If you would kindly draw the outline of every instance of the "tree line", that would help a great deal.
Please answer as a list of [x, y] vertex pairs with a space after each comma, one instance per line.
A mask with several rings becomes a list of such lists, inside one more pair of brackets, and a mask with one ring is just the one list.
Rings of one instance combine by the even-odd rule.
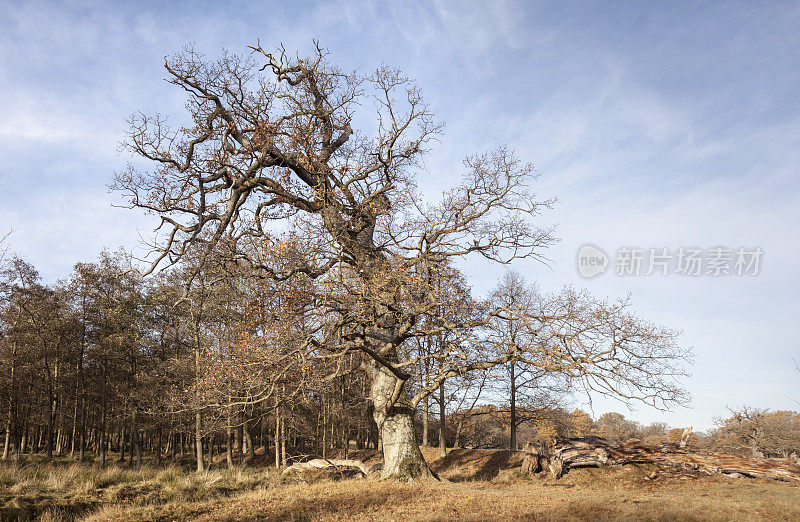
[[[81, 461], [89, 455], [103, 465], [112, 451], [140, 466], [143, 451], [156, 462], [192, 453], [200, 470], [217, 455], [225, 454], [229, 466], [254, 455], [257, 447], [280, 465], [292, 458], [346, 452], [351, 448], [377, 448], [381, 442], [368, 399], [368, 382], [361, 369], [363, 357], [318, 357], [296, 348], [309, 338], [309, 313], [315, 313], [311, 288], [292, 288], [290, 292], [266, 279], [248, 277], [220, 264], [195, 276], [189, 293], [184, 296], [189, 268], [184, 267], [145, 279], [131, 270], [127, 256], [105, 253], [97, 263], [77, 263], [69, 277], [50, 286], [43, 284], [35, 268], [19, 258], [12, 258], [2, 273], [0, 358], [6, 371], [0, 376], [4, 459], [19, 459], [23, 453], [68, 454]], [[418, 440], [423, 444], [452, 445], [499, 445], [495, 437], [479, 441], [463, 427], [492, 401], [507, 415], [510, 435], [501, 444], [515, 447], [517, 427], [532, 420], [531, 412], [556, 408], [570, 388], [566, 379], [512, 360], [479, 372], [456, 373], [440, 381], [436, 391], [416, 408]], [[424, 388], [435, 364], [446, 370], [450, 347], [438, 331], [411, 344], [420, 379], [409, 387], [414, 393]], [[540, 297], [519, 275], [510, 271], [488, 299], [498, 304], [530, 307]], [[510, 317], [483, 325], [482, 341], [502, 352], [509, 343], [523, 342]], [[450, 314], [465, 313], [480, 303], [473, 301], [456, 270], [450, 270]]]
[[[185, 298], [186, 267], [146, 279], [131, 271], [126, 255], [105, 253], [97, 263], [77, 263], [69, 277], [50, 286], [44, 285], [34, 267], [18, 258], [11, 258], [2, 273], [0, 319], [0, 360], [5, 370], [0, 377], [3, 460], [20, 460], [23, 454], [65, 455], [102, 464], [112, 457], [140, 467], [143, 453], [155, 464], [193, 456], [199, 470], [224, 456], [228, 467], [256, 457], [278, 466], [309, 456], [347, 455], [353, 449], [378, 449], [381, 441], [368, 398], [368, 382], [357, 357], [309, 360], [290, 350], [304, 339], [302, 311], [312, 304], [309, 287], [286, 294], [268, 280], [248, 277], [219, 265], [198, 275]], [[445, 380], [415, 411], [416, 440], [424, 446], [487, 448], [517, 448], [519, 441], [598, 435], [617, 443], [636, 437], [648, 445], [676, 441], [682, 431], [657, 422], [644, 427], [617, 413], [606, 413], [595, 420], [583, 410], [566, 411], [573, 387], [565, 376], [512, 360], [483, 371], [457, 374]], [[773, 412], [744, 407], [717, 421], [718, 428], [707, 434], [694, 434], [690, 443], [705, 448], [781, 457], [800, 450], [800, 415], [793, 412]], [[513, 310], [529, 310], [542, 296], [516, 272], [508, 272], [487, 300]], [[509, 316], [483, 325], [482, 341], [490, 344], [496, 335], [499, 350], [526, 341]], [[441, 342], [439, 331], [414, 343], [420, 379], [409, 388], [413, 391], [423, 388]], [[471, 296], [457, 272], [450, 270], [451, 315]]]

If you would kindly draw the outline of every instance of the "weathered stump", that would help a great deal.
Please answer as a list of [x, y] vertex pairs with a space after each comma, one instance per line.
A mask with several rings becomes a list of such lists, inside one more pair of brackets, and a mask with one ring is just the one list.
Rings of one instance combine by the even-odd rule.
[[692, 432], [693, 428], [691, 426], [687, 428], [684, 428], [678, 445], [679, 445], [680, 448], [684, 448], [687, 446], [689, 438]]
[[542, 471], [543, 457], [540, 445], [528, 441], [525, 446], [524, 450], [525, 454], [522, 464], [522, 474], [529, 475]]

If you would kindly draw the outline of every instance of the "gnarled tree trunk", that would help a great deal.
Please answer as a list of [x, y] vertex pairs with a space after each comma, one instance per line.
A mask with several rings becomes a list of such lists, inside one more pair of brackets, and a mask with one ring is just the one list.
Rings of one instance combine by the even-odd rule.
[[366, 361], [364, 365], [371, 382], [370, 394], [374, 407], [373, 415], [381, 437], [384, 461], [381, 478], [391, 478], [401, 481], [408, 481], [420, 478], [436, 477], [429, 468], [420, 450], [416, 440], [413, 420], [414, 410], [409, 404], [403, 389], [403, 383], [385, 367], [374, 361]]

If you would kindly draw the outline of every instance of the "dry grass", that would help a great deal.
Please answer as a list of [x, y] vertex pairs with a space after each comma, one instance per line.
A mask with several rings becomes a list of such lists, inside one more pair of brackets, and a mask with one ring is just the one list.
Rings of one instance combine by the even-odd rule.
[[200, 474], [187, 472], [178, 467], [132, 469], [113, 465], [102, 469], [89, 465], [56, 463], [46, 464], [29, 463], [21, 467], [6, 465], [0, 466], [0, 520], [17, 519], [71, 520], [80, 518], [106, 505], [131, 506], [160, 505], [172, 502], [195, 502], [263, 488], [281, 480], [272, 470], [220, 470]]
[[800, 519], [800, 488], [788, 484], [710, 477], [685, 480], [656, 480], [644, 485], [644, 478], [652, 471], [630, 467], [629, 470], [578, 470], [560, 481], [507, 479], [484, 482], [397, 484], [382, 482], [345, 482], [289, 485], [241, 494], [225, 499], [187, 505], [172, 503], [162, 506], [130, 509], [111, 507], [100, 511], [92, 520], [171, 520], [175, 519], [222, 520], [260, 519], [267, 520], [436, 520], [451, 519], [476, 520], [521, 519], [550, 520], [775, 520]]
[[434, 520], [453, 519], [476, 520], [518, 519], [553, 520], [774, 520], [800, 519], [800, 488], [797, 484], [719, 477], [688, 477], [648, 465], [614, 468], [573, 470], [559, 481], [543, 477], [528, 479], [515, 475], [521, 457], [517, 453], [487, 450], [459, 450], [440, 460], [434, 451], [425, 451], [431, 465], [446, 481], [403, 484], [360, 480], [289, 484], [269, 470], [249, 469], [195, 474], [178, 468], [135, 470], [114, 467], [103, 470], [78, 466], [0, 467], [0, 517], [61, 520], [85, 517], [89, 520], [239, 520], [243, 519], [284, 520]]

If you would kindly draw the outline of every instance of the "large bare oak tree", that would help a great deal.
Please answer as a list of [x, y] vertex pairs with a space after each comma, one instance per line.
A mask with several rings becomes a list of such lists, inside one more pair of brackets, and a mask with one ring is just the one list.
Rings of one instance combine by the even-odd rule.
[[[433, 204], [417, 192], [414, 181], [421, 170], [421, 159], [441, 130], [414, 83], [395, 70], [384, 66], [367, 75], [337, 69], [317, 44], [309, 58], [268, 52], [258, 45], [246, 57], [226, 53], [209, 61], [190, 48], [165, 60], [168, 81], [186, 92], [189, 121], [174, 129], [161, 115], [131, 117], [128, 146], [153, 166], [144, 170], [131, 167], [117, 174], [114, 187], [124, 193], [129, 204], [156, 214], [162, 222], [153, 244], [155, 257], [150, 269], [179, 262], [189, 251], [206, 255], [224, 250], [229, 259], [275, 281], [316, 280], [332, 288], [317, 304], [330, 325], [314, 330], [303, 346], [332, 356], [359, 353], [370, 382], [370, 397], [383, 446], [384, 477], [409, 478], [431, 475], [414, 438], [413, 413], [417, 404], [450, 377], [514, 360], [596, 383], [600, 389], [627, 396], [643, 394], [650, 402], [676, 400], [681, 391], [668, 380], [677, 373], [671, 362], [683, 354], [674, 345], [674, 332], [649, 326], [605, 303], [581, 303], [574, 292], [553, 298], [537, 320], [528, 322], [539, 342], [525, 349], [497, 350], [476, 340], [474, 327], [510, 310], [487, 309], [467, 323], [453, 323], [452, 314], [440, 313], [444, 298], [438, 287], [439, 275], [455, 258], [474, 254], [499, 263], [537, 256], [554, 240], [549, 229], [538, 227], [532, 219], [551, 201], [537, 200], [529, 190], [535, 171], [504, 148], [466, 158], [461, 175], [452, 174], [453, 187]], [[413, 397], [405, 390], [420, 362], [407, 347], [409, 338], [457, 331], [456, 340], [436, 352], [445, 362], [418, 384]], [[375, 117], [361, 130], [353, 127], [356, 120], [364, 122], [371, 107]]]

